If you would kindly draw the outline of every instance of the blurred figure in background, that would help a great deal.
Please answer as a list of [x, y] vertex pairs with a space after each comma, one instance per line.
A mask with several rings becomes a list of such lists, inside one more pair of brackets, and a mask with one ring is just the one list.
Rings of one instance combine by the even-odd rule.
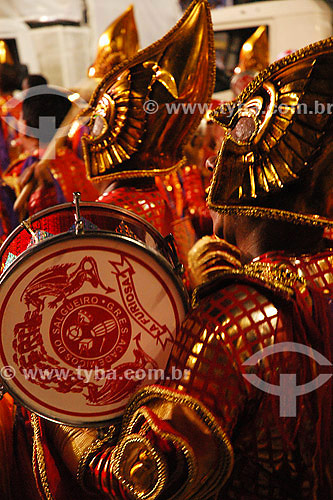
[[[83, 201], [93, 201], [98, 193], [87, 179], [84, 164], [66, 144], [65, 129], [63, 134], [61, 146], [55, 144], [54, 159], [50, 159], [46, 167], [42, 169], [39, 176], [35, 175], [36, 164], [42, 159], [55, 134], [59, 130], [72, 107], [72, 104], [64, 93], [47, 86], [39, 86], [28, 89], [25, 94], [22, 106], [22, 114], [20, 122], [20, 141], [23, 152], [22, 156], [16, 161], [12, 163], [5, 173], [4, 178], [8, 184], [14, 188], [17, 196], [21, 195], [20, 210], [21, 218], [53, 205], [67, 201], [72, 201], [72, 193], [77, 190], [81, 191]], [[21, 193], [24, 185], [24, 194]]]
[[47, 80], [43, 75], [37, 74], [28, 74], [22, 81], [22, 90], [26, 90], [32, 87], [42, 85], [47, 85]]
[[19, 80], [17, 72], [7, 46], [4, 41], [0, 41], [0, 47], [1, 61], [6, 61], [0, 63], [0, 167], [2, 172], [5, 171], [9, 164], [14, 158], [17, 153], [15, 141], [17, 134], [17, 121], [20, 115], [21, 108], [19, 101], [13, 97], [13, 92], [19, 88]]
[[264, 26], [260, 26], [243, 45], [240, 52], [238, 64], [234, 70], [234, 75], [231, 80], [231, 88], [236, 98], [243, 90], [255, 77], [258, 73], [268, 66], [269, 62], [269, 52], [267, 32], [267, 28]]

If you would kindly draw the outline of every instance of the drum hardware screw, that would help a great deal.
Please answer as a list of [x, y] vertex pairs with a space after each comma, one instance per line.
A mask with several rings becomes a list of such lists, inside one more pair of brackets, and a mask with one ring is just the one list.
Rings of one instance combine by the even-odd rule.
[[21, 222], [21, 226], [24, 228], [32, 235], [34, 243], [38, 243], [39, 239], [37, 234], [33, 231], [31, 227], [31, 223], [30, 219], [28, 219], [26, 220]]
[[184, 273], [184, 268], [183, 264], [179, 261], [177, 252], [176, 250], [174, 237], [172, 233], [169, 233], [164, 239], [168, 246], [170, 251], [171, 251], [171, 256], [174, 267], [174, 271], [179, 275], [182, 276]]
[[79, 192], [74, 192], [73, 195], [73, 203], [75, 206], [75, 229], [76, 235], [83, 233], [84, 229], [84, 223], [80, 215], [80, 205], [81, 193]]

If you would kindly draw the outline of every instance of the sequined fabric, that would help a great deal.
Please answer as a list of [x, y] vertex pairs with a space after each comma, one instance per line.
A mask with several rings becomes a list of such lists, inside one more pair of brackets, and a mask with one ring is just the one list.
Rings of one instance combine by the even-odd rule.
[[164, 237], [170, 232], [171, 226], [171, 215], [164, 200], [156, 188], [147, 189], [137, 189], [133, 187], [123, 187], [107, 192], [99, 197], [97, 201], [123, 207], [124, 209], [129, 210], [144, 218], [148, 222], [154, 226]]
[[[293, 500], [297, 498], [312, 500], [330, 498], [327, 477], [320, 480], [314, 457], [318, 450], [318, 437], [316, 433], [318, 414], [326, 408], [319, 409], [320, 397], [317, 391], [297, 403], [298, 418], [277, 417], [279, 408], [278, 398], [267, 394], [248, 383], [243, 376], [248, 370], [267, 382], [279, 385], [279, 369], [284, 373], [297, 373], [298, 381], [309, 376], [306, 357], [291, 353], [269, 356], [255, 366], [247, 367], [242, 365], [250, 356], [267, 346], [287, 341], [299, 341], [298, 333], [290, 328], [290, 310], [270, 292], [245, 283], [226, 284], [219, 290], [203, 299], [197, 308], [185, 320], [169, 362], [169, 374], [171, 379], [175, 369], [182, 370], [183, 376], [179, 381], [168, 381], [167, 385], [197, 398], [215, 415], [230, 439], [235, 453], [235, 464], [231, 477], [217, 498], [244, 500]], [[281, 253], [267, 254], [258, 260], [265, 262], [288, 264], [306, 278], [308, 290], [320, 290], [329, 297], [333, 297], [333, 263], [332, 250], [321, 254], [289, 258]], [[320, 338], [311, 339], [312, 345], [320, 352], [327, 356]], [[327, 437], [330, 431], [328, 427], [324, 432]], [[326, 315], [330, 314], [328, 301]], [[328, 382], [325, 390], [330, 391]]]
[[95, 187], [87, 178], [84, 162], [68, 147], [63, 147], [58, 150], [56, 159], [51, 161], [50, 168], [53, 176], [60, 186], [66, 200], [71, 202], [73, 197], [73, 192], [77, 191], [81, 192], [81, 201], [94, 201], [97, 196], [97, 191]]

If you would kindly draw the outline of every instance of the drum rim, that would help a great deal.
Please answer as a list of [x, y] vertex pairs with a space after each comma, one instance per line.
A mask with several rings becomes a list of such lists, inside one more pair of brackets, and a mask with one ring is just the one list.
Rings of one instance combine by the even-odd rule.
[[[163, 249], [168, 255], [169, 251], [169, 247], [161, 233], [151, 224], [144, 218], [131, 211], [115, 205], [97, 202], [80, 202], [80, 209], [91, 208], [101, 209], [107, 211], [113, 211], [122, 216], [125, 222], [136, 223], [148, 230], [149, 234], [154, 237], [155, 241], [158, 241]], [[7, 237], [1, 245], [0, 248], [0, 259], [10, 244], [20, 232], [26, 230], [23, 223], [27, 222], [29, 226], [35, 222], [51, 214], [64, 211], [70, 209], [73, 213], [73, 226], [75, 222], [74, 213], [75, 215], [75, 205], [69, 202], [50, 207], [35, 213], [17, 226]], [[59, 234], [65, 234], [69, 231], [67, 231]], [[97, 229], [100, 231], [108, 232], [107, 231]], [[84, 234], [88, 233], [85, 229]]]
[[81, 234], [77, 234], [73, 231], [69, 231], [55, 235], [53, 235], [28, 248], [15, 258], [15, 259], [0, 276], [0, 286], [14, 270], [19, 265], [30, 255], [36, 253], [37, 250], [45, 248], [53, 243], [57, 243], [63, 239], [81, 239], [88, 238], [92, 239], [98, 237], [123, 241], [125, 241], [136, 248], [137, 246], [151, 254], [152, 257], [158, 260], [161, 265], [167, 271], [171, 272], [172, 279], [184, 298], [183, 302], [185, 311], [189, 309], [189, 299], [187, 291], [180, 277], [176, 273], [172, 267], [171, 263], [161, 254], [154, 249], [146, 246], [143, 242], [131, 238], [125, 235], [109, 231], [95, 230], [86, 230]]
[[[77, 241], [86, 239], [89, 240], [99, 238], [108, 240], [125, 241], [134, 247], [138, 247], [143, 250], [149, 253], [153, 259], [157, 260], [170, 277], [179, 294], [185, 315], [189, 309], [189, 299], [187, 291], [181, 280], [173, 270], [171, 265], [165, 257], [152, 248], [148, 248], [141, 242], [120, 234], [106, 231], [94, 231], [88, 230], [83, 233], [76, 235], [75, 232], [67, 232], [52, 236], [29, 248], [20, 254], [10, 266], [4, 271], [0, 277], [0, 286], [23, 263], [32, 254], [36, 253], [37, 250], [41, 250], [55, 243], [68, 240], [73, 240], [73, 236]], [[118, 419], [121, 419], [121, 416], [93, 422], [82, 421], [73, 419], [61, 420], [45, 414], [30, 407], [22, 397], [18, 396], [13, 388], [9, 388], [7, 381], [0, 375], [0, 383], [3, 387], [4, 391], [11, 395], [16, 403], [20, 404], [31, 412], [41, 417], [58, 424], [67, 425], [77, 427], [85, 427], [94, 428], [103, 427], [109, 425]]]

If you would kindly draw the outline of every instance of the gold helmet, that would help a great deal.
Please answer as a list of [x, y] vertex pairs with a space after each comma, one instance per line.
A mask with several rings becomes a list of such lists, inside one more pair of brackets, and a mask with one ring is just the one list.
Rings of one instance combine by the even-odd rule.
[[[325, 176], [332, 175], [332, 163], [328, 161], [328, 155], [332, 153], [332, 123], [333, 37], [308, 46], [272, 64], [259, 74], [244, 90], [237, 99], [223, 105], [212, 113], [213, 119], [223, 127], [225, 134], [217, 160], [208, 196], [208, 205], [214, 210], [223, 214], [263, 217], [294, 222], [303, 224], [322, 225], [333, 224], [325, 218], [318, 194], [318, 182]], [[300, 195], [294, 200], [289, 196], [292, 190]], [[303, 201], [311, 200], [310, 204]]]
[[268, 47], [267, 28], [264, 26], [260, 26], [248, 39], [243, 45], [240, 52], [239, 59], [238, 67], [238, 72], [242, 72], [251, 70], [259, 72], [263, 70], [269, 63]]
[[110, 72], [97, 87], [90, 101], [90, 134], [82, 138], [83, 151], [89, 179], [95, 180], [150, 176], [168, 172], [179, 166], [182, 155], [182, 146], [191, 133], [198, 125], [206, 110], [205, 106], [213, 91], [215, 71], [215, 63], [212, 24], [207, 0], [194, 0], [182, 18], [167, 35]]
[[4, 64], [6, 63], [11, 65], [15, 64], [14, 63], [12, 56], [6, 43], [4, 40], [0, 40], [0, 64]]
[[234, 68], [234, 74], [230, 82], [230, 86], [235, 96], [241, 93], [248, 83], [253, 80], [253, 78], [269, 64], [269, 54], [268, 45], [267, 28], [264, 26], [260, 26], [246, 41], [243, 45], [240, 52], [238, 65]]
[[94, 64], [88, 68], [88, 76], [92, 78], [103, 78], [113, 67], [130, 58], [137, 53], [139, 48], [138, 41], [138, 35], [132, 5], [127, 10], [112, 23], [108, 27], [99, 38], [97, 55]]

